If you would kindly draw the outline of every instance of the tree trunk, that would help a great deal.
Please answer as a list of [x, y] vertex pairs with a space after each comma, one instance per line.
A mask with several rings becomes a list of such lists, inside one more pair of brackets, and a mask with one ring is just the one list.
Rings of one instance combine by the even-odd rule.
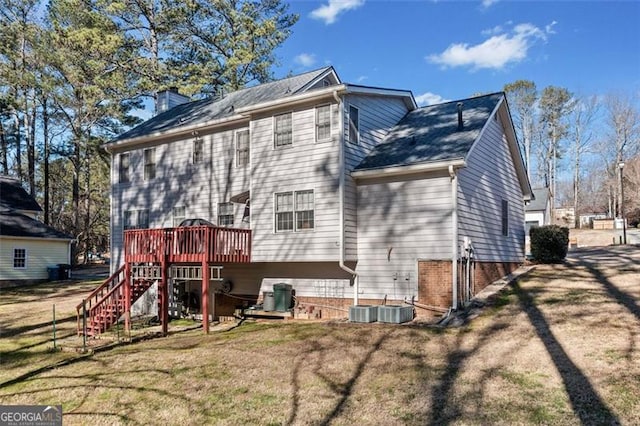
[[2, 173], [6, 175], [10, 174], [9, 173], [8, 160], [8, 145], [6, 136], [6, 132], [2, 120], [0, 120], [0, 149], [1, 151], [0, 156], [0, 160], [2, 167]]
[[15, 167], [17, 172], [18, 179], [22, 182], [23, 181], [22, 166], [22, 152], [21, 148], [20, 125], [20, 119], [17, 111], [14, 110], [13, 114], [14, 116], [14, 123], [15, 127], [14, 131], [16, 148], [16, 163]]
[[43, 131], [44, 153], [44, 182], [43, 186], [44, 198], [44, 223], [49, 225], [49, 214], [50, 216], [49, 208], [50, 204], [49, 197], [49, 143], [48, 128], [49, 120], [47, 98], [42, 98], [42, 113]]

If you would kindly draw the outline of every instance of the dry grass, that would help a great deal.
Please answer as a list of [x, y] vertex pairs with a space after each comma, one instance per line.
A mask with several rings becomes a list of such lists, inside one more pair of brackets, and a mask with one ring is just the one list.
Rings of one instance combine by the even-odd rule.
[[[444, 330], [417, 326], [361, 325], [338, 322], [246, 322], [232, 330], [203, 336], [201, 331], [192, 331], [117, 348], [8, 386], [0, 384], [0, 404], [63, 404], [66, 424], [331, 424], [406, 424], [410, 425], [473, 424], [638, 424], [640, 413], [640, 257], [638, 250], [610, 248], [606, 251], [584, 251], [565, 265], [541, 266], [502, 293], [493, 307], [465, 327]], [[2, 377], [14, 376], [23, 367], [5, 363], [3, 348]], [[0, 304], [4, 326], [6, 306], [4, 295]], [[33, 306], [43, 294], [23, 306]], [[21, 335], [1, 339], [13, 342]]]

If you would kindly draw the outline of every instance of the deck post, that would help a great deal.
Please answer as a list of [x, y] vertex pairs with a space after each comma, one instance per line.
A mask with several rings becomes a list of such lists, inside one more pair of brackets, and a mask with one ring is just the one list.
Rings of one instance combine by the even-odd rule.
[[203, 330], [205, 334], [209, 334], [209, 289], [210, 275], [208, 259], [209, 255], [211, 233], [209, 228], [204, 229], [204, 249], [202, 255], [201, 270], [202, 282], [202, 293], [201, 297], [202, 317]]
[[164, 257], [161, 263], [161, 277], [160, 281], [161, 285], [161, 311], [159, 315], [161, 319], [162, 333], [163, 336], [167, 336], [168, 332], [169, 308], [168, 298], [169, 294], [168, 287], [168, 265]]
[[132, 290], [132, 286], [131, 267], [129, 263], [126, 263], [124, 272], [125, 276], [125, 329], [130, 332], [131, 328], [131, 306]]

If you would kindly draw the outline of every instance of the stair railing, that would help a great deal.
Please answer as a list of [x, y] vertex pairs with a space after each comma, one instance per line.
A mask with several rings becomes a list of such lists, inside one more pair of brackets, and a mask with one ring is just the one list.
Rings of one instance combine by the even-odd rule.
[[123, 265], [100, 285], [89, 294], [85, 300], [76, 306], [77, 316], [77, 325], [78, 335], [86, 332], [81, 325], [81, 321], [83, 310], [83, 308], [89, 312], [93, 306], [97, 305], [111, 289], [119, 285], [126, 277], [125, 269], [127, 264]]

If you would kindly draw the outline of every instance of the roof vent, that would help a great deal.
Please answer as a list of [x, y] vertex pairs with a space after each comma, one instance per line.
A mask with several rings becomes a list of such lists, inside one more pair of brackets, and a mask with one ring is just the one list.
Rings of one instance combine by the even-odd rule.
[[459, 131], [463, 130], [463, 103], [458, 101], [457, 106], [458, 128], [458, 132]]

